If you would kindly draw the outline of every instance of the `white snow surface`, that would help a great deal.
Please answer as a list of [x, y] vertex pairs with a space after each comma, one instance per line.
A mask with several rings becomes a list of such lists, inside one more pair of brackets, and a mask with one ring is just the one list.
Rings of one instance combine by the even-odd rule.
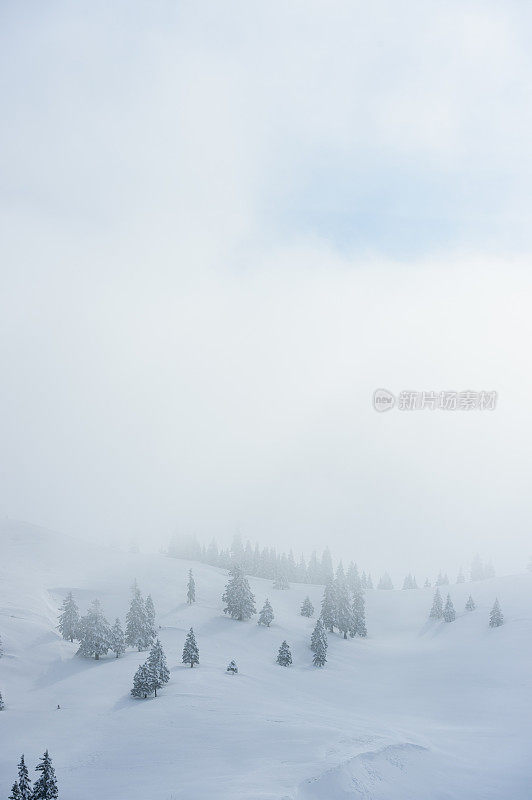
[[[329, 634], [328, 663], [324, 669], [313, 668], [309, 643], [315, 620], [301, 617], [298, 610], [307, 593], [318, 610], [323, 587], [294, 584], [286, 592], [272, 589], [272, 581], [250, 578], [258, 610], [269, 596], [276, 617], [270, 629], [224, 617], [221, 596], [228, 577], [225, 570], [159, 555], [132, 554], [85, 544], [35, 526], [7, 521], [1, 523], [0, 630], [5, 652], [0, 662], [0, 687], [7, 707], [0, 714], [0, 798], [8, 797], [22, 751], [31, 768], [48, 747], [57, 773], [61, 800], [342, 800], [349, 797], [369, 800], [525, 800], [532, 796], [531, 722], [532, 574], [523, 574], [448, 587], [458, 613], [455, 623], [427, 623], [433, 589], [373, 591], [367, 593], [368, 640], [345, 640]], [[110, 623], [118, 615], [124, 624], [134, 577], [144, 594], [152, 593], [172, 679], [156, 699], [139, 700], [129, 697], [135, 670], [147, 655], [130, 650], [119, 660], [110, 655], [98, 662], [76, 656], [77, 645], [62, 640], [56, 629], [58, 608], [70, 588], [83, 613], [94, 596], [99, 598]], [[180, 664], [185, 634], [192, 625], [200, 648], [200, 666], [193, 669]], [[283, 638], [292, 646], [293, 667], [280, 668], [274, 661]], [[498, 595], [506, 622], [499, 629], [488, 628], [488, 613]], [[189, 567], [196, 577], [196, 605], [186, 605], [186, 586]], [[478, 608], [469, 614], [462, 611], [470, 591]], [[228, 675], [225, 670], [231, 658], [238, 663], [239, 675]]]

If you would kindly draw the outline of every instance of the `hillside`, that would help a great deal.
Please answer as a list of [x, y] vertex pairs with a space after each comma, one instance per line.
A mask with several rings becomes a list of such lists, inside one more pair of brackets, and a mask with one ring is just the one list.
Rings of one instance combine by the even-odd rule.
[[[532, 634], [532, 575], [520, 575], [449, 587], [459, 616], [453, 624], [427, 623], [433, 589], [367, 593], [368, 640], [345, 640], [329, 635], [328, 663], [322, 671], [312, 667], [308, 641], [315, 621], [300, 617], [299, 606], [307, 593], [318, 609], [323, 587], [294, 585], [287, 591], [274, 591], [269, 580], [249, 579], [259, 608], [268, 595], [276, 614], [271, 629], [225, 618], [220, 598], [227, 579], [225, 570], [157, 555], [129, 554], [79, 543], [49, 531], [20, 523], [1, 523], [2, 557], [0, 567], [0, 631], [5, 653], [0, 662], [0, 685], [7, 707], [1, 714], [0, 797], [8, 797], [21, 751], [31, 767], [48, 747], [58, 774], [61, 800], [93, 800], [97, 797], [136, 800], [336, 800], [350, 797], [377, 800], [520, 800], [529, 797], [532, 773], [529, 755]], [[133, 578], [154, 597], [161, 638], [171, 670], [171, 681], [157, 699], [133, 700], [129, 695], [133, 675], [144, 655], [129, 650], [123, 658], [107, 657], [98, 662], [75, 657], [77, 645], [62, 641], [56, 630], [57, 610], [67, 590], [72, 589], [83, 613], [94, 596], [101, 600], [108, 620], [125, 617]], [[193, 670], [180, 664], [185, 633], [194, 626], [202, 664]], [[488, 611], [498, 595], [507, 623], [499, 629], [488, 629]], [[283, 670], [274, 660], [283, 638], [292, 646], [294, 667]], [[185, 602], [186, 574], [192, 566], [197, 584], [197, 603], [190, 608]], [[466, 615], [463, 608], [471, 590], [478, 610]], [[234, 657], [240, 669], [238, 676], [226, 675], [225, 666]]]

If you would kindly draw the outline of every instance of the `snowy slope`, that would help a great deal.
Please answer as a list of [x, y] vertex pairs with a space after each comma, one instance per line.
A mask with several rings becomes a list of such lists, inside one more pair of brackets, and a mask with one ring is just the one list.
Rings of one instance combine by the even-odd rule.
[[[531, 694], [532, 574], [449, 587], [459, 616], [453, 624], [426, 624], [433, 590], [369, 592], [367, 598], [368, 640], [345, 640], [329, 635], [328, 665], [322, 670], [313, 669], [308, 644], [314, 621], [299, 617], [299, 607], [306, 593], [319, 608], [322, 588], [294, 585], [286, 592], [272, 590], [270, 580], [250, 579], [259, 607], [269, 595], [276, 616], [271, 629], [225, 618], [221, 610], [226, 571], [154, 555], [131, 554], [84, 545], [40, 528], [14, 523], [1, 523], [0, 630], [6, 655], [0, 660], [0, 687], [7, 705], [1, 714], [0, 797], [8, 796], [21, 752], [32, 765], [48, 746], [58, 774], [61, 800], [117, 799], [130, 800], [338, 800], [345, 797], [371, 800], [499, 800], [529, 798], [532, 784], [530, 702]], [[75, 657], [76, 646], [61, 640], [56, 631], [57, 609], [67, 590], [72, 589], [83, 612], [92, 598], [100, 597], [108, 620], [127, 612], [130, 583], [136, 577], [144, 594], [152, 592], [172, 679], [157, 699], [135, 701], [129, 697], [133, 674], [145, 655], [129, 651], [119, 661], [110, 656], [98, 662]], [[179, 663], [188, 627], [194, 626], [200, 650], [201, 667], [192, 670]], [[285, 670], [274, 663], [277, 649], [285, 637], [292, 647], [294, 666]], [[488, 610], [498, 595], [507, 624], [492, 631], [487, 624]], [[192, 566], [196, 578], [198, 603], [189, 608], [184, 601], [187, 570]], [[461, 613], [470, 590], [479, 606], [472, 614]], [[232, 657], [239, 663], [239, 676], [228, 676], [224, 668]]]

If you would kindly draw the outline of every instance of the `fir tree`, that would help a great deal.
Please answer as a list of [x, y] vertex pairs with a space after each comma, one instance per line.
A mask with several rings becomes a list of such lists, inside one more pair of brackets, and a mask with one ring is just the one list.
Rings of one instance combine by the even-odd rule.
[[275, 579], [273, 583], [273, 589], [286, 590], [290, 588], [287, 578], [284, 574], [278, 574]]
[[145, 604], [146, 624], [146, 637], [151, 637], [150, 642], [155, 636], [155, 609], [153, 601], [151, 594], [148, 594]]
[[39, 778], [35, 781], [33, 789], [32, 800], [55, 800], [58, 796], [57, 781], [51, 759], [47, 749], [40, 762], [35, 768], [40, 774]]
[[12, 787], [11, 793], [9, 796], [8, 800], [21, 800], [22, 796], [20, 792], [19, 786], [17, 782], [15, 782]]
[[328, 580], [325, 586], [322, 602], [321, 611], [321, 617], [324, 625], [330, 632], [334, 632], [334, 627], [336, 623], [336, 605], [335, 588], [332, 580]]
[[372, 580], [371, 573], [368, 572], [368, 574], [366, 584], [366, 589], [369, 590], [373, 590], [374, 588], [373, 582]]
[[238, 668], [235, 661], [231, 660], [226, 669], [226, 673], [227, 672], [231, 674], [237, 674], [238, 672]]
[[143, 600], [139, 587], [135, 581], [132, 587], [132, 597], [129, 611], [126, 616], [126, 629], [125, 634], [126, 640], [126, 644], [132, 647], [136, 647], [138, 651], [145, 650], [150, 646], [154, 633], [147, 616], [146, 605]]
[[353, 623], [350, 632], [351, 636], [359, 636], [363, 638], [367, 638], [367, 633], [365, 617], [365, 605], [364, 596], [360, 591], [353, 596], [352, 615]]
[[443, 607], [441, 595], [439, 590], [437, 587], [434, 597], [432, 606], [429, 617], [431, 619], [441, 619], [443, 616]]
[[227, 584], [222, 599], [226, 604], [223, 612], [228, 614], [233, 618], [241, 621], [249, 618], [256, 613], [254, 602], [255, 600], [247, 580], [239, 566], [235, 564], [230, 571], [230, 579]]
[[428, 578], [425, 579], [424, 588], [430, 588], [431, 586], [431, 584]]
[[187, 635], [182, 655], [182, 662], [185, 664], [190, 664], [191, 669], [195, 664], [199, 664], [199, 652], [192, 627]]
[[119, 618], [117, 617], [113, 626], [111, 629], [109, 643], [111, 651], [115, 653], [116, 659], [126, 651], [125, 636], [121, 626]]
[[334, 590], [335, 590], [335, 607], [336, 625], [345, 640], [347, 635], [353, 626], [353, 614], [347, 584], [344, 575], [343, 569], [340, 565], [337, 571]]
[[0, 694], [0, 711], [4, 710], [5, 708], [5, 704], [2, 695], [1, 691]]
[[313, 665], [319, 667], [325, 666], [327, 649], [328, 645], [326, 632], [321, 617], [317, 621], [311, 637], [311, 649], [314, 655], [313, 658]]
[[314, 613], [314, 608], [308, 596], [306, 596], [305, 600], [304, 600], [300, 610], [301, 615], [305, 617], [312, 617]]
[[267, 598], [261, 611], [259, 615], [258, 624], [263, 625], [269, 627], [274, 618], [273, 610], [268, 598]]
[[90, 657], [94, 656], [95, 660], [99, 660], [100, 656], [107, 654], [110, 644], [110, 631], [108, 623], [103, 614], [99, 600], [95, 599], [91, 604], [87, 613], [80, 621], [79, 632], [80, 645], [78, 653], [85, 657]]
[[152, 691], [152, 687], [151, 676], [146, 662], [138, 667], [133, 680], [133, 687], [131, 691], [131, 696], [139, 698], [147, 698]]
[[465, 608], [466, 611], [471, 611], [475, 610], [476, 606], [476, 605], [471, 595], [472, 594], [470, 594], [466, 603]]
[[393, 590], [393, 584], [389, 575], [386, 571], [381, 578], [378, 585], [378, 589], [385, 590]]
[[195, 602], [195, 582], [192, 571], [190, 568], [189, 572], [187, 588], [187, 604], [191, 604]]
[[443, 612], [443, 618], [445, 622], [449, 623], [455, 621], [456, 617], [454, 606], [451, 599], [450, 594], [447, 595], [446, 603]]
[[499, 603], [497, 598], [494, 603], [493, 607], [490, 613], [490, 618], [489, 627], [497, 627], [503, 625], [504, 619]]
[[157, 696], [157, 689], [161, 688], [169, 681], [170, 675], [167, 665], [166, 658], [160, 640], [156, 639], [151, 648], [146, 664], [148, 672], [150, 689], [154, 692], [156, 698]]
[[465, 577], [461, 566], [460, 568], [457, 577], [456, 583], [459, 584], [464, 583], [465, 581]]
[[292, 664], [292, 658], [290, 648], [286, 641], [283, 641], [279, 649], [277, 659], [277, 663], [282, 666], [288, 666]]
[[353, 593], [360, 590], [361, 586], [360, 576], [359, 575], [357, 565], [351, 561], [347, 571], [346, 578], [350, 591]]
[[25, 764], [24, 755], [22, 754], [18, 767], [18, 775], [17, 788], [18, 786], [20, 800], [31, 800], [32, 796], [32, 789], [28, 770]]
[[69, 591], [63, 602], [59, 616], [59, 623], [58, 628], [63, 638], [72, 642], [78, 637], [78, 631], [80, 620], [79, 610], [75, 602], [71, 591]]

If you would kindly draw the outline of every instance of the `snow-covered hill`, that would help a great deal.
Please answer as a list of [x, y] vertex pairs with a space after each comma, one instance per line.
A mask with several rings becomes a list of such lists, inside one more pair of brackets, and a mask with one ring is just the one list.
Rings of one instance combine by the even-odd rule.
[[[227, 579], [224, 570], [155, 555], [132, 554], [86, 545], [26, 524], [1, 523], [0, 632], [6, 653], [0, 661], [0, 685], [7, 707], [1, 714], [0, 797], [8, 797], [22, 751], [31, 766], [48, 747], [58, 774], [61, 800], [213, 800], [337, 800], [350, 797], [377, 800], [521, 800], [529, 797], [532, 783], [531, 736], [532, 575], [520, 575], [449, 587], [459, 616], [453, 624], [427, 623], [433, 590], [375, 591], [367, 593], [368, 640], [345, 640], [329, 635], [328, 663], [323, 670], [313, 668], [308, 644], [314, 621], [299, 616], [299, 606], [307, 593], [318, 609], [323, 588], [294, 585], [287, 591], [274, 591], [269, 580], [249, 579], [259, 607], [268, 595], [276, 616], [270, 629], [225, 618], [220, 598]], [[98, 662], [75, 657], [76, 645], [64, 642], [56, 632], [57, 610], [66, 592], [71, 588], [83, 612], [94, 597], [101, 599], [108, 620], [126, 615], [133, 578], [154, 598], [162, 640], [171, 670], [171, 681], [156, 699], [134, 700], [129, 696], [133, 674], [145, 655], [129, 650], [121, 660], [109, 656]], [[194, 626], [202, 660], [197, 670], [181, 665], [180, 658], [186, 631]], [[488, 611], [498, 595], [507, 622], [499, 629], [488, 628]], [[295, 664], [286, 670], [274, 662], [282, 639], [290, 643]], [[186, 575], [191, 566], [197, 582], [197, 603], [190, 607], [185, 604]], [[467, 615], [462, 610], [471, 590], [478, 609]], [[225, 666], [234, 657], [240, 669], [238, 676], [227, 676]]]

